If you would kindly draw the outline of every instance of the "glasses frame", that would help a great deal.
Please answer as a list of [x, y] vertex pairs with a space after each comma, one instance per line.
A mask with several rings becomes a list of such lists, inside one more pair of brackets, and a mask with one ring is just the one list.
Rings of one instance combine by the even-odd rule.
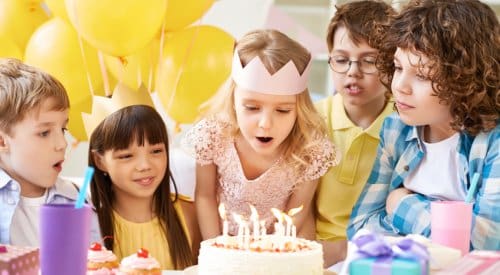
[[361, 73], [370, 75], [372, 74], [376, 74], [378, 71], [378, 67], [377, 69], [375, 65], [375, 71], [373, 72], [364, 72], [362, 68], [362, 66], [360, 66], [360, 60], [348, 60], [348, 66], [346, 70], [344, 71], [340, 71], [336, 70], [332, 64], [333, 57], [331, 56], [329, 56], [327, 62], [331, 70], [337, 73], [344, 74], [345, 74], [350, 70], [353, 63], [356, 63], [357, 67], [357, 68]]

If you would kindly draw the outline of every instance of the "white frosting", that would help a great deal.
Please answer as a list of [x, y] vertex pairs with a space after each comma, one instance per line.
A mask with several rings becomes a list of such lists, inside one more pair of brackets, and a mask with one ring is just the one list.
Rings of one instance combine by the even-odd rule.
[[117, 260], [117, 258], [113, 253], [112, 251], [108, 250], [103, 247], [103, 249], [99, 251], [97, 251], [89, 249], [88, 252], [88, 261], [93, 262], [101, 263], [108, 262], [112, 262]]
[[[287, 239], [291, 244], [292, 249], [287, 252], [256, 251], [257, 243], [251, 242], [248, 250], [225, 248], [214, 244], [220, 242], [221, 238], [207, 240], [202, 242], [198, 262], [198, 268], [199, 275], [205, 275], [218, 274], [223, 275], [228, 274], [239, 274], [243, 275], [256, 274], [292, 275], [313, 274], [323, 275], [323, 258], [322, 247], [319, 243], [302, 239]], [[280, 246], [280, 242], [284, 239], [277, 238], [273, 235], [268, 235], [265, 240], [258, 241], [263, 245], [260, 249]], [[232, 244], [236, 242], [236, 237], [227, 237], [227, 243]]]
[[140, 257], [138, 257], [136, 253], [122, 259], [121, 264], [122, 267], [129, 269], [141, 269], [146, 270], [157, 269], [161, 268], [159, 263], [155, 258], [151, 257], [146, 258]]

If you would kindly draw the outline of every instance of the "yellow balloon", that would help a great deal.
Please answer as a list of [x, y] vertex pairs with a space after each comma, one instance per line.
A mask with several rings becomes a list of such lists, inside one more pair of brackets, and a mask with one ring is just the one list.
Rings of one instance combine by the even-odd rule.
[[45, 0], [45, 2], [47, 5], [50, 11], [52, 12], [53, 16], [56, 16], [61, 18], [69, 22], [68, 14], [67, 14], [66, 10], [65, 1], [63, 0]]
[[2, 36], [0, 34], [0, 57], [9, 57], [16, 58], [22, 60], [22, 53], [18, 46], [10, 39], [8, 37]]
[[88, 140], [83, 123], [82, 116], [82, 112], [89, 113], [91, 112], [92, 101], [92, 97], [89, 97], [84, 100], [77, 103], [71, 103], [69, 115], [70, 118], [68, 124], [68, 129], [71, 135], [78, 141], [83, 141]]
[[167, 0], [150, 0], [146, 2], [134, 0], [66, 0], [66, 9], [71, 22], [78, 31], [91, 45], [107, 54], [121, 57], [133, 54], [136, 51], [146, 46], [160, 30], [166, 10]]
[[[38, 28], [34, 33], [27, 45], [25, 55], [25, 62], [34, 66], [41, 68], [56, 77], [65, 87], [68, 93], [72, 107], [70, 117], [70, 121], [81, 120], [81, 112], [91, 112], [90, 105], [83, 103], [91, 100], [91, 89], [88, 82], [88, 76], [91, 80], [93, 89], [102, 89], [102, 79], [96, 50], [88, 45], [85, 41], [82, 41], [83, 49], [83, 55], [80, 46], [78, 35], [75, 30], [65, 21], [57, 17], [55, 17]], [[71, 126], [68, 128], [72, 134], [82, 130]], [[70, 125], [81, 125], [81, 122], [72, 122]], [[76, 136], [85, 140], [86, 134]]]
[[163, 57], [158, 66], [156, 78], [156, 86], [158, 94], [166, 111], [172, 119], [179, 123], [191, 123], [199, 116], [198, 109], [199, 105], [211, 97], [227, 78], [230, 72], [234, 40], [232, 36], [219, 28], [211, 26], [195, 26], [173, 33], [165, 39], [165, 44], [163, 52]]
[[214, 1], [215, 0], [169, 0], [167, 5], [166, 18], [165, 29], [168, 31], [172, 31], [181, 29], [196, 21], [198, 19], [210, 8]]
[[3, 0], [0, 3], [0, 34], [10, 38], [14, 42], [15, 42], [21, 51], [23, 52], [30, 37], [37, 27], [50, 18], [48, 16], [42, 8], [40, 4], [35, 1]]
[[133, 54], [124, 58], [120, 58], [112, 56], [105, 56], [105, 62], [107, 67], [114, 78], [131, 88], [136, 90], [142, 82], [146, 88], [151, 87], [154, 83], [154, 71], [158, 62], [159, 57], [160, 39], [155, 37], [149, 45]]

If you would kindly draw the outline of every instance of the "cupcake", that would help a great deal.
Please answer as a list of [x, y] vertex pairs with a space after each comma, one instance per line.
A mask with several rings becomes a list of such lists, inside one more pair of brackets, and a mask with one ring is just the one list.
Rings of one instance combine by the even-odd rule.
[[154, 258], [150, 256], [148, 250], [141, 248], [136, 253], [122, 259], [120, 266], [120, 274], [127, 275], [161, 275], [161, 270], [159, 262]]
[[87, 275], [112, 275], [116, 274], [117, 268], [118, 270], [119, 264], [117, 258], [112, 251], [108, 250], [103, 246], [99, 243], [95, 242], [91, 244], [91, 245], [88, 251], [87, 270]]

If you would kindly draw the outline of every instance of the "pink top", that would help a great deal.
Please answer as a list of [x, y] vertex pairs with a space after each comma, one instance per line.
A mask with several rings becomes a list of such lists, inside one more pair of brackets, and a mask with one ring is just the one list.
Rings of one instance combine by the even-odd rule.
[[211, 119], [204, 119], [197, 124], [187, 133], [183, 143], [184, 147], [193, 148], [197, 162], [202, 165], [214, 163], [217, 167], [218, 189], [218, 201], [224, 203], [229, 218], [229, 234], [236, 235], [237, 231], [237, 224], [233, 221], [231, 213], [241, 214], [245, 217], [250, 217], [249, 204], [255, 206], [259, 215], [259, 220], [265, 220], [268, 232], [275, 218], [269, 209], [276, 208], [283, 211], [294, 188], [301, 183], [317, 179], [327, 172], [330, 166], [335, 165], [338, 161], [336, 152], [334, 147], [326, 136], [323, 142], [318, 142], [316, 147], [310, 147], [306, 153], [310, 155], [311, 165], [302, 171], [294, 171], [293, 167], [285, 160], [280, 159], [256, 179], [249, 180], [245, 177], [234, 142], [234, 138], [229, 133], [229, 123]]

